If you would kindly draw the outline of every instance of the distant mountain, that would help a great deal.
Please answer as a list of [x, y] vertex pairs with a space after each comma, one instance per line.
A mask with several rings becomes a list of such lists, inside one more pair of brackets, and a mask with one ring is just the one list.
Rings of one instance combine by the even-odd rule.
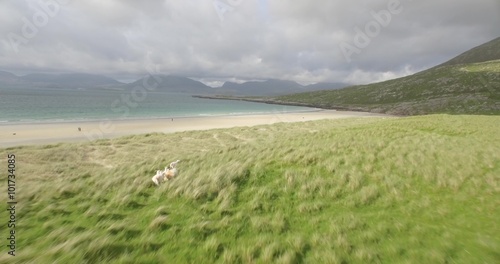
[[29, 74], [21, 77], [23, 80], [44, 85], [48, 85], [64, 87], [66, 86], [75, 87], [83, 87], [83, 88], [95, 86], [105, 86], [118, 85], [123, 84], [111, 78], [105, 76], [92, 74], [76, 73], [54, 74], [34, 73], [36, 74]]
[[271, 79], [263, 81], [251, 81], [239, 84], [232, 82], [225, 82], [222, 87], [214, 89], [217, 95], [230, 96], [270, 96], [283, 95], [293, 93], [325, 89], [335, 89], [347, 86], [346, 84], [334, 83], [319, 83], [305, 86], [293, 81]]
[[30, 74], [22, 76], [18, 76], [8, 72], [0, 71], [0, 88], [16, 88], [20, 89], [25, 88], [39, 88], [62, 89], [100, 89], [112, 87], [119, 87], [124, 84], [111, 78], [100, 75], [76, 73], [54, 74], [38, 73]]
[[6, 78], [12, 79], [16, 79], [19, 77], [9, 72], [1, 71], [0, 72], [0, 78], [4, 79], [4, 78], [8, 79]]
[[324, 108], [377, 112], [401, 115], [416, 115], [437, 113], [460, 114], [500, 114], [500, 37], [485, 44], [472, 49], [443, 64], [427, 70], [405, 77], [373, 84], [353, 86], [338, 90], [318, 91], [258, 99], [262, 102], [308, 106]]
[[225, 82], [223, 86], [215, 89], [215, 93], [222, 95], [264, 96], [271, 95], [275, 95], [306, 91], [303, 86], [293, 81], [279, 80], [274, 79], [270, 79], [265, 81], [250, 81], [240, 84], [232, 82]]
[[172, 92], [192, 94], [212, 94], [214, 89], [198, 81], [193, 80], [189, 78], [185, 77], [170, 75], [155, 75], [153, 76], [145, 77], [127, 85], [128, 89], [131, 89], [138, 86], [141, 87], [145, 86], [144, 83], [146, 82], [150, 85], [157, 85], [156, 91]]
[[272, 79], [261, 81], [251, 81], [239, 84], [231, 82], [225, 82], [223, 86], [219, 88], [212, 88], [200, 82], [186, 77], [171, 75], [158, 75], [146, 77], [149, 79], [142, 78], [132, 83], [126, 84], [119, 82], [114, 79], [105, 76], [92, 74], [74, 73], [54, 74], [38, 73], [28, 74], [24, 76], [17, 76], [8, 72], [0, 71], [0, 87], [35, 88], [66, 89], [99, 89], [122, 90], [130, 90], [138, 86], [144, 86], [145, 81], [152, 85], [156, 82], [158, 91], [184, 93], [194, 95], [212, 95], [249, 96], [274, 96], [300, 92], [304, 92], [325, 89], [337, 89], [347, 85], [340, 83], [320, 83], [304, 86], [292, 81]]
[[0, 72], [0, 84], [14, 84], [23, 82], [23, 81], [20, 77], [9, 72], [1, 71]]

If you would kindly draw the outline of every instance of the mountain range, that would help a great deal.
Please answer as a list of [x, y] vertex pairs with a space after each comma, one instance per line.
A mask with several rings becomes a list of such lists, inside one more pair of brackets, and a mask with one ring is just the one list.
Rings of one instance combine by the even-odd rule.
[[114, 86], [118, 86], [124, 84], [111, 78], [100, 75], [77, 73], [55, 74], [35, 73], [22, 76], [18, 76], [11, 73], [10, 72], [0, 71], [0, 90], [2, 87], [31, 88], [53, 88], [64, 89], [87, 88], [93, 88]]
[[157, 91], [168, 92], [185, 93], [193, 95], [215, 95], [248, 96], [273, 96], [301, 92], [313, 91], [327, 88], [332, 89], [336, 89], [347, 86], [347, 84], [339, 83], [319, 83], [305, 86], [292, 81], [272, 79], [261, 81], [251, 81], [243, 83], [225, 82], [221, 87], [213, 88], [195, 80], [186, 77], [170, 75], [160, 75], [148, 76], [137, 80], [131, 83], [123, 83], [111, 78], [101, 75], [78, 73], [50, 74], [44, 73], [35, 73], [22, 76], [18, 76], [8, 72], [0, 71], [0, 90], [2, 87], [29, 88], [73, 89], [95, 89], [130, 90], [138, 87], [153, 85]]
[[342, 83], [319, 83], [305, 86], [292, 81], [272, 79], [242, 83], [226, 82], [220, 87], [212, 88], [200, 82], [186, 77], [169, 75], [157, 75], [137, 80], [131, 83], [122, 83], [111, 78], [99, 75], [75, 73], [57, 74], [46, 74], [38, 73], [19, 76], [0, 70], [0, 90], [5, 87], [24, 88], [81, 89], [114, 89], [126, 91], [149, 84], [155, 84], [158, 91], [184, 93], [207, 96], [212, 98], [241, 99], [268, 103], [298, 105], [325, 108], [375, 112], [402, 115], [412, 115], [438, 113], [463, 114], [500, 114], [500, 37], [489, 42], [471, 49], [448, 61], [431, 68], [406, 77], [365, 85], [348, 86]]

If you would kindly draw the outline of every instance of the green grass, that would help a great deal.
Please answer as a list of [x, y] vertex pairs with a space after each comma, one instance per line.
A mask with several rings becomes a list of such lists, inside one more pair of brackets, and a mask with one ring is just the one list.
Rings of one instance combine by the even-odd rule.
[[[10, 148], [2, 151], [17, 154], [18, 219], [17, 256], [0, 255], [0, 263], [307, 263], [499, 263], [500, 256], [500, 116], [459, 116], [435, 115], [409, 118], [364, 118], [296, 123], [168, 134], [152, 134], [91, 142]], [[159, 187], [154, 187], [151, 178], [156, 171], [177, 158], [182, 159], [179, 177]], [[0, 235], [7, 236], [6, 225], [1, 224]], [[5, 205], [6, 195], [2, 194], [0, 200]], [[0, 219], [8, 219], [5, 209]], [[5, 154], [0, 162], [6, 166]]]
[[500, 73], [500, 60], [493, 60], [495, 61], [491, 61], [479, 63], [470, 64], [465, 66], [462, 70], [473, 72], [485, 72]]

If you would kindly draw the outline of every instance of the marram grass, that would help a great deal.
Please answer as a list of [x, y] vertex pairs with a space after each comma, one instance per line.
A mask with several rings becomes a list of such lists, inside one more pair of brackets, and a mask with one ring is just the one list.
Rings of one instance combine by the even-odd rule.
[[[170, 134], [150, 134], [84, 143], [10, 148], [1, 152], [16, 154], [17, 169], [17, 257], [8, 256], [6, 246], [0, 257], [0, 263], [381, 263], [499, 263], [500, 254], [500, 116], [459, 116], [435, 115], [409, 118], [365, 118], [285, 124]], [[179, 177], [157, 188], [151, 181], [156, 169], [161, 169], [174, 159], [181, 159]], [[2, 223], [0, 230], [2, 237], [7, 235], [7, 227]], [[2, 210], [1, 219], [7, 220], [7, 213]], [[5, 204], [7, 197], [3, 194], [0, 201]], [[7, 164], [5, 154], [0, 164]]]

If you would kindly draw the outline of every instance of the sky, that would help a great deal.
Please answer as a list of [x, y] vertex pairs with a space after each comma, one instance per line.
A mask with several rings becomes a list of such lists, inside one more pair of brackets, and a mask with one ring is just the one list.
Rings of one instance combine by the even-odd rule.
[[380, 81], [405, 76], [442, 63], [469, 49], [500, 36], [500, 1], [496, 0], [317, 0], [150, 0], [146, 1], [128, 0], [29, 0], [7, 1], [0, 1], [0, 70], [21, 74], [40, 72], [76, 72], [100, 74], [122, 80], [134, 80], [148, 73], [174, 74], [193, 78], [212, 86], [217, 86], [228, 80], [240, 82], [250, 80], [277, 79], [292, 80], [304, 84], [319, 82], [342, 82], [358, 84]]

